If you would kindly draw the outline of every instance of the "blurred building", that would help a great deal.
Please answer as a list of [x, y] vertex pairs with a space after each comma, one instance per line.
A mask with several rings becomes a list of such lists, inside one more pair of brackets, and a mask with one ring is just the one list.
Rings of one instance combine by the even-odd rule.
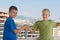
[[4, 29], [3, 25], [4, 27], [4, 22], [5, 22], [7, 17], [9, 16], [8, 13], [1, 11], [0, 12], [0, 40], [2, 40], [3, 34], [3, 27]]

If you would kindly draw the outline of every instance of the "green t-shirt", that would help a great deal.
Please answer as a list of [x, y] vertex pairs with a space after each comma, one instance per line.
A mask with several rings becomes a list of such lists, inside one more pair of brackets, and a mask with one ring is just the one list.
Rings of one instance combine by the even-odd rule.
[[50, 20], [46, 21], [42, 21], [44, 20], [35, 22], [34, 26], [32, 27], [35, 31], [38, 30], [39, 30], [39, 35], [40, 33], [38, 40], [53, 40], [53, 27], [56, 27], [57, 26], [57, 22], [56, 24], [55, 22]]

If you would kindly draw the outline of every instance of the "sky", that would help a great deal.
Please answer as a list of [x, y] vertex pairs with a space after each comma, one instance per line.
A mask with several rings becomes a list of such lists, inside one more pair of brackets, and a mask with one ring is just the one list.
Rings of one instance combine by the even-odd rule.
[[44, 8], [48, 8], [49, 9], [51, 13], [50, 18], [55, 18], [53, 19], [58, 18], [60, 18], [60, 0], [0, 0], [0, 10], [2, 10], [6, 12], [8, 12], [9, 7], [13, 5], [17, 7], [18, 9], [18, 15], [22, 15], [27, 17], [38, 18], [42, 18], [41, 15], [42, 11]]

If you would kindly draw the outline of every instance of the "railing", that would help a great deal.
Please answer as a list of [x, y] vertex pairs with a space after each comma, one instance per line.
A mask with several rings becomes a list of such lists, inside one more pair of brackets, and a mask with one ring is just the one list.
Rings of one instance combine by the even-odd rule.
[[[21, 39], [22, 40], [23, 39], [32, 38], [35, 39], [33, 38], [38, 38], [39, 36], [39, 31], [34, 31], [36, 32], [32, 33], [29, 31], [23, 30], [25, 31], [21, 31], [21, 33], [17, 34], [17, 39]], [[55, 31], [57, 30], [55, 29], [57, 28], [53, 29], [54, 33], [54, 36], [60, 36], [60, 30]], [[3, 28], [5, 27], [0, 27], [0, 40], [2, 40], [3, 34]], [[57, 33], [57, 34], [56, 35], [56, 33]]]

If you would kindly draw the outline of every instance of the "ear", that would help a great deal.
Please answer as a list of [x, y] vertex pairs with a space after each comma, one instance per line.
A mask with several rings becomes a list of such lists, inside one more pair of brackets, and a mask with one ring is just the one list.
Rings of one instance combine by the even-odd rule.
[[50, 18], [50, 13], [49, 16]]

